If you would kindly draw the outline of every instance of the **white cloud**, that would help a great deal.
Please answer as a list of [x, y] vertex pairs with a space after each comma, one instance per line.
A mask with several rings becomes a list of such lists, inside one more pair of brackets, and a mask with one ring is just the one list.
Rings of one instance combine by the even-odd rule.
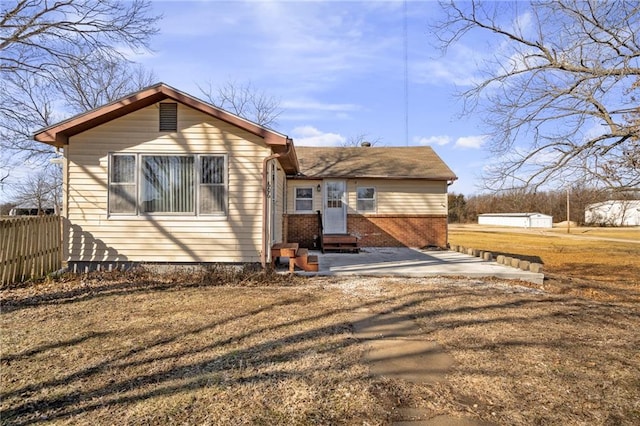
[[[399, 44], [399, 37], [392, 33], [384, 31], [367, 19], [367, 13], [358, 6], [345, 3], [338, 9], [330, 3], [318, 2], [260, 2], [253, 5], [254, 15], [249, 26], [255, 34], [254, 53], [259, 56], [262, 72], [266, 72], [291, 86], [291, 82], [296, 82], [298, 90], [301, 87], [312, 90], [318, 90], [341, 80], [344, 76], [369, 72], [375, 65], [375, 69], [380, 70], [380, 58], [388, 58]], [[391, 67], [389, 60], [381, 62]]]
[[286, 111], [279, 117], [284, 120], [295, 121], [304, 121], [308, 122], [318, 120], [346, 120], [351, 118], [351, 113], [364, 109], [360, 105], [348, 103], [329, 103], [306, 98], [286, 100], [281, 103], [281, 107]]
[[511, 31], [521, 34], [526, 35], [530, 34], [534, 27], [534, 22], [533, 17], [531, 11], [527, 11], [516, 16], [512, 23]]
[[346, 112], [357, 111], [362, 109], [359, 105], [347, 103], [326, 103], [309, 99], [296, 99], [294, 100], [289, 100], [283, 101], [281, 106], [288, 109], [303, 110], [310, 110], [334, 112]]
[[458, 43], [450, 48], [447, 52], [446, 56], [438, 58], [426, 58], [415, 62], [412, 67], [411, 74], [415, 82], [421, 84], [453, 84], [464, 87], [476, 85], [481, 81], [481, 77], [478, 73], [479, 65], [488, 58], [487, 54], [477, 49]]
[[300, 126], [293, 129], [291, 133], [296, 145], [303, 146], [338, 146], [343, 144], [346, 140], [346, 138], [340, 134], [328, 132], [323, 132], [312, 126]]
[[416, 143], [420, 145], [435, 145], [442, 146], [447, 144], [451, 142], [451, 138], [446, 135], [438, 135], [440, 136], [418, 137], [414, 137], [413, 140]]
[[452, 83], [458, 86], [472, 86], [477, 82], [477, 78], [473, 75], [472, 68], [458, 65], [451, 61], [443, 60], [441, 61], [431, 60], [415, 66], [416, 70], [416, 74], [415, 81], [420, 84]]
[[477, 149], [481, 148], [485, 141], [486, 141], [487, 137], [486, 135], [477, 135], [475, 136], [467, 136], [458, 138], [455, 143], [455, 147], [464, 148], [470, 148]]

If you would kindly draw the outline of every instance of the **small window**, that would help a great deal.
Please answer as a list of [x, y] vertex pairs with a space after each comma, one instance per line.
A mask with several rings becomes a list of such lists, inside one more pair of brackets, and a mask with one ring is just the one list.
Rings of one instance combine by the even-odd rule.
[[111, 168], [109, 188], [109, 209], [110, 213], [135, 214], [137, 202], [136, 185], [135, 175], [136, 175], [136, 155], [113, 155], [111, 158]]
[[200, 195], [199, 212], [202, 214], [226, 214], [226, 203], [225, 164], [225, 156], [200, 156], [201, 163], [200, 168]]
[[357, 210], [360, 212], [376, 212], [376, 193], [375, 188], [371, 187], [358, 187], [357, 190]]
[[177, 103], [159, 103], [159, 131], [177, 131]]
[[295, 212], [308, 212], [313, 211], [313, 188], [309, 187], [302, 188], [295, 188]]

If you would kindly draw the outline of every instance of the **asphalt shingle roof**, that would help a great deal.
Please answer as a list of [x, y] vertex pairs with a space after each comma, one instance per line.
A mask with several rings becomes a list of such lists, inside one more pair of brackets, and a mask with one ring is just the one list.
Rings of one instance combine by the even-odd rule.
[[427, 146], [418, 147], [296, 147], [301, 176], [317, 178], [380, 178], [403, 179], [453, 180], [458, 179], [453, 172], [431, 148]]

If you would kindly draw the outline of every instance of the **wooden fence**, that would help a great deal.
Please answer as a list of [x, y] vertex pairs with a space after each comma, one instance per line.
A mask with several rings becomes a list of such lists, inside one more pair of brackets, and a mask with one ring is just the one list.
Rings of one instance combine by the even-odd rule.
[[41, 277], [61, 268], [61, 224], [59, 216], [30, 216], [32, 217], [0, 218], [0, 285], [5, 285], [10, 283], [24, 281], [31, 278]]

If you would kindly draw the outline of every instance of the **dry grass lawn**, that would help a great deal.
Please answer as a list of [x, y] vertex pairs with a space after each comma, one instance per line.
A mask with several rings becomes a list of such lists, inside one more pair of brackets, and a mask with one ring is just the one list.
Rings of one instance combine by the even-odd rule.
[[[612, 238], [634, 241], [640, 241], [640, 227], [593, 227], [578, 227], [576, 228], [570, 228], [569, 233], [576, 236]], [[551, 229], [550, 232], [562, 234], [566, 234], [567, 230], [565, 227], [559, 226]]]
[[[547, 278], [544, 289], [558, 293], [572, 294], [597, 300], [626, 301], [640, 302], [640, 234], [640, 229], [632, 228], [574, 228], [569, 235], [557, 228], [550, 230], [525, 230], [514, 228], [503, 228], [472, 225], [452, 225], [449, 234], [450, 243], [493, 252], [497, 254], [507, 254], [542, 263]], [[614, 238], [615, 240], [608, 240], [604, 238]]]
[[[421, 408], [435, 416], [445, 414], [488, 420], [497, 424], [520, 425], [543, 424], [640, 425], [640, 317], [637, 303], [595, 301], [517, 286], [513, 283], [436, 278], [428, 279], [342, 278], [279, 279], [272, 285], [218, 286], [207, 280], [176, 276], [98, 275], [2, 290], [0, 422], [13, 425], [46, 424], [244, 425], [391, 424], [397, 406]], [[446, 383], [421, 385], [371, 376], [361, 359], [365, 343], [353, 337], [351, 321], [365, 313], [373, 316], [387, 311], [415, 320], [427, 338], [438, 341], [457, 361]]]

